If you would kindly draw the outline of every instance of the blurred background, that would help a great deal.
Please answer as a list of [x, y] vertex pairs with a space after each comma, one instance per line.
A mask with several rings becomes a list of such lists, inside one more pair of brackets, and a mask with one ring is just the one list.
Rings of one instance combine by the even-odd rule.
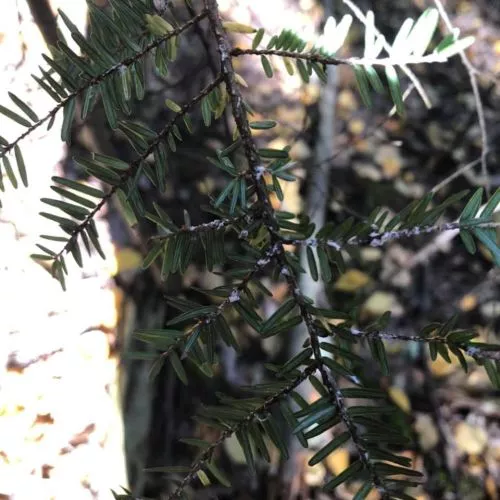
[[[0, 224], [0, 499], [110, 499], [119, 486], [129, 487], [137, 497], [162, 498], [170, 488], [166, 478], [145, 468], [190, 464], [192, 449], [177, 442], [179, 438], [197, 436], [210, 441], [218, 436], [190, 418], [200, 403], [211, 403], [217, 390], [238, 396], [238, 386], [266, 381], [265, 362], [282, 362], [301, 341], [303, 331], [290, 332], [290, 337], [260, 341], [252, 330], [233, 318], [241, 354], [220, 346], [221, 369], [213, 379], [203, 379], [193, 370], [188, 388], [181, 385], [167, 364], [152, 383], [148, 378], [151, 361], [130, 360], [130, 352], [150, 353], [151, 348], [132, 337], [134, 330], [161, 326], [178, 311], [167, 305], [165, 296], [202, 297], [190, 287], [209, 288], [226, 283], [224, 273], [208, 273], [201, 262], [191, 265], [184, 276], [172, 276], [163, 284], [157, 268], [140, 269], [155, 227], [144, 221], [131, 230], [117, 205], [111, 204], [100, 213], [97, 222], [106, 261], [95, 255], [69, 270], [68, 292], [62, 292], [45, 268], [29, 258], [48, 222], [39, 215], [53, 175], [82, 178], [72, 156], [88, 150], [133, 160], [133, 152], [124, 138], [110, 130], [99, 105], [86, 123], [74, 123], [70, 147], [60, 141], [61, 113], [50, 132], [41, 126], [22, 143], [31, 186], [2, 193]], [[258, 119], [277, 119], [280, 127], [255, 134], [259, 143], [273, 148], [290, 144], [301, 182], [283, 184], [285, 202], [273, 201], [278, 209], [308, 213], [315, 221], [339, 223], [352, 215], [362, 218], [381, 205], [396, 211], [438, 186], [436, 200], [486, 183], [478, 164], [449, 181], [448, 177], [465, 165], [480, 158], [483, 145], [469, 76], [458, 56], [448, 63], [413, 69], [435, 106], [428, 111], [415, 91], [407, 98], [407, 120], [389, 116], [390, 99], [378, 98], [372, 110], [363, 107], [351, 70], [341, 67], [331, 72], [325, 87], [315, 80], [306, 85], [276, 60], [275, 79], [266, 79], [258, 58], [239, 57], [234, 64], [249, 86], [244, 92]], [[431, 362], [420, 346], [389, 344], [392, 377], [381, 377], [377, 367], [367, 362], [367, 372], [379, 379], [412, 431], [415, 447], [404, 451], [425, 475], [425, 485], [412, 493], [420, 499], [498, 499], [500, 482], [500, 402], [483, 369], [472, 364], [465, 375], [456, 359]], [[306, 281], [302, 284], [320, 305], [346, 311], [358, 306], [365, 321], [392, 310], [391, 331], [412, 335], [430, 321], [442, 321], [457, 313], [459, 327], [476, 329], [484, 341], [497, 342], [500, 311], [499, 275], [486, 248], [470, 257], [454, 234], [439, 234], [390, 243], [383, 248], [361, 249], [348, 263], [347, 271], [325, 287]], [[60, 7], [84, 34], [87, 30], [86, 0], [2, 0], [0, 23], [0, 102], [5, 105], [9, 89], [38, 110], [51, 110], [52, 101], [29, 76], [45, 64], [40, 54], [57, 41], [56, 14]], [[284, 465], [274, 453], [270, 467], [259, 464], [257, 475], [248, 474], [239, 444], [230, 440], [218, 451], [234, 486], [230, 489], [212, 486], [202, 492], [191, 490], [194, 498], [268, 499], [287, 498], [332, 498], [319, 491], [327, 476], [345, 470], [351, 459], [351, 449], [340, 449], [314, 468], [306, 465], [314, 450], [304, 451], [289, 437], [293, 458]], [[205, 158], [230, 142], [232, 122], [227, 114], [206, 130], [199, 115], [194, 116], [195, 133], [170, 157], [168, 185], [160, 194], [145, 179], [140, 190], [147, 203], [158, 202], [176, 222], [182, 219], [183, 208], [188, 208], [194, 225], [211, 219], [200, 208], [227, 182]], [[498, 162], [500, 86], [500, 2], [485, 0], [442, 1], [454, 25], [477, 39], [467, 53], [477, 71], [490, 148], [488, 159], [490, 185], [500, 185]], [[133, 117], [157, 131], [171, 114], [164, 99], [187, 103], [218, 71], [217, 57], [205, 24], [187, 31], [167, 78], [148, 70], [145, 100], [134, 105]], [[218, 0], [223, 16], [277, 34], [284, 26], [311, 40], [319, 35], [328, 15], [339, 18], [351, 11], [341, 0]], [[416, 17], [433, 2], [429, 0], [358, 1], [360, 10], [374, 9], [377, 27], [391, 40], [406, 17]], [[362, 54], [363, 26], [356, 20], [340, 57]], [[201, 10], [201, 2], [193, 0], [191, 9], [181, 0], [172, 2], [167, 14], [182, 22]], [[275, 298], [262, 300], [262, 314], [270, 315], [287, 290], [268, 282]], [[24, 130], [1, 115], [0, 135], [12, 140]], [[344, 484], [333, 498], [350, 499], [354, 493]], [[233, 42], [247, 48], [252, 38], [240, 35]], [[303, 395], [312, 402], [318, 395], [306, 388]], [[102, 8], [109, 8], [107, 0], [94, 1]]]

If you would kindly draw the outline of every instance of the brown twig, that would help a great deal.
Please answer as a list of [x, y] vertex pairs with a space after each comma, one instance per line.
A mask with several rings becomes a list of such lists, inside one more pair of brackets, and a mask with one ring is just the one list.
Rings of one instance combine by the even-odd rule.
[[425, 56], [408, 56], [398, 62], [398, 59], [393, 57], [379, 58], [360, 58], [356, 57], [350, 58], [339, 58], [328, 56], [318, 53], [301, 53], [287, 50], [267, 49], [247, 49], [235, 48], [230, 51], [231, 56], [236, 57], [247, 55], [263, 55], [284, 57], [294, 59], [299, 59], [326, 65], [351, 65], [390, 66], [402, 66], [412, 64], [425, 64], [443, 62], [447, 60], [445, 57], [432, 53]]
[[[467, 56], [464, 50], [460, 50], [460, 56], [469, 76], [473, 92], [481, 135], [482, 144], [481, 161], [483, 182], [485, 183], [486, 191], [489, 197], [490, 191], [490, 182], [488, 174], [487, 158], [489, 151], [488, 135], [483, 107], [480, 94], [478, 82], [476, 77], [477, 71], [473, 66]], [[449, 32], [453, 32], [453, 26], [440, 0], [433, 0]]]

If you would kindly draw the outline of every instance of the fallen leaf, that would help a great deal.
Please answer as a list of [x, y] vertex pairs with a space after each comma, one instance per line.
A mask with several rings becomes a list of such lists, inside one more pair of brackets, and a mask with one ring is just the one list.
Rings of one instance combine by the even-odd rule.
[[349, 121], [347, 126], [350, 133], [354, 135], [360, 135], [364, 132], [365, 128], [365, 122], [362, 120], [358, 118], [359, 119], [353, 119]]
[[328, 468], [333, 474], [337, 475], [344, 471], [348, 467], [350, 462], [349, 457], [349, 453], [348, 449], [344, 448], [340, 448], [335, 451], [327, 456], [326, 460], [325, 460]]
[[308, 145], [304, 140], [298, 140], [292, 147], [289, 153], [290, 158], [296, 161], [303, 161], [311, 156], [311, 149]]
[[407, 413], [411, 413], [411, 404], [409, 399], [407, 395], [404, 390], [395, 386], [393, 386], [388, 389], [389, 396], [398, 407]]
[[433, 375], [438, 378], [445, 377], [449, 375], [455, 371], [459, 367], [458, 360], [450, 352], [450, 357], [453, 362], [449, 363], [440, 356], [433, 362], [429, 357], [428, 361], [430, 370]]
[[350, 269], [340, 276], [340, 277], [335, 284], [334, 287], [337, 290], [348, 293], [353, 293], [369, 284], [372, 280], [368, 275], [357, 269]]
[[314, 452], [310, 452], [305, 455], [305, 459], [303, 471], [303, 475], [304, 481], [308, 486], [315, 487], [321, 486], [324, 482], [324, 479], [326, 475], [326, 470], [324, 465], [320, 462], [313, 466], [309, 466], [308, 463], [314, 454]]
[[464, 453], [471, 455], [477, 455], [483, 452], [488, 442], [488, 436], [485, 430], [479, 426], [474, 426], [467, 422], [463, 421], [455, 427], [455, 438], [458, 449]]
[[137, 269], [141, 267], [143, 261], [143, 257], [140, 253], [133, 249], [129, 248], [121, 248], [116, 250], [115, 256], [116, 260], [116, 274]]
[[375, 160], [382, 169], [386, 178], [388, 179], [392, 179], [397, 176], [400, 172], [402, 167], [402, 158], [400, 152], [398, 148], [392, 145], [383, 145], [378, 148], [375, 155]]
[[362, 315], [366, 317], [378, 317], [387, 311], [391, 311], [393, 317], [401, 316], [403, 313], [403, 309], [394, 294], [382, 291], [377, 291], [371, 295], [364, 304], [362, 308]]
[[355, 95], [351, 90], [347, 89], [343, 89], [338, 93], [337, 102], [338, 107], [340, 112], [349, 112], [349, 116], [354, 111], [358, 109], [358, 101]]
[[360, 252], [362, 258], [364, 262], [376, 262], [380, 260], [382, 256], [382, 251], [378, 248], [368, 247], [366, 248], [362, 248]]
[[485, 480], [485, 489], [488, 495], [488, 499], [491, 500], [498, 500], [499, 497], [495, 479], [489, 473]]
[[460, 301], [459, 305], [460, 309], [464, 312], [468, 312], [473, 310], [476, 308], [477, 304], [477, 298], [476, 296], [471, 294], [466, 294], [468, 295], [464, 295]]
[[439, 440], [439, 436], [438, 431], [431, 416], [425, 413], [417, 413], [415, 419], [414, 428], [418, 436], [418, 440], [422, 451], [427, 452], [434, 448], [438, 444]]

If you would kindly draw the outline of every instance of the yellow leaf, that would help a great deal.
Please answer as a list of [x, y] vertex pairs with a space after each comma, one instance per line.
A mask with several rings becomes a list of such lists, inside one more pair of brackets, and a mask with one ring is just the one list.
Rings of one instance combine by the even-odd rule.
[[116, 251], [116, 274], [123, 272], [137, 269], [141, 267], [143, 259], [143, 256], [138, 252], [130, 248], [123, 248]]
[[283, 58], [282, 60], [289, 75], [293, 76], [294, 74], [294, 69], [293, 65], [289, 59], [287, 58]]
[[470, 455], [477, 455], [483, 452], [487, 445], [488, 441], [488, 437], [486, 432], [482, 427], [475, 425], [474, 426], [466, 422], [460, 422], [455, 429], [455, 437], [457, 446], [459, 450]]
[[450, 353], [450, 357], [454, 363], [449, 363], [440, 356], [439, 355], [435, 361], [432, 361], [429, 357], [429, 368], [431, 372], [434, 376], [438, 378], [445, 377], [449, 375], [455, 371], [458, 367], [458, 361], [455, 356]]
[[210, 486], [211, 483], [210, 480], [206, 474], [203, 470], [198, 470], [197, 473], [199, 479], [203, 486]]
[[305, 457], [305, 461], [303, 473], [304, 480], [307, 485], [313, 487], [317, 487], [323, 485], [326, 474], [326, 471], [324, 466], [321, 462], [313, 466], [309, 466], [308, 462], [314, 454], [313, 452], [308, 452]]
[[241, 75], [237, 73], [235, 73], [235, 78], [237, 83], [246, 88], [248, 88], [248, 84], [247, 83]]
[[176, 103], [172, 100], [170, 99], [166, 99], [165, 103], [170, 109], [176, 113], [178, 113], [182, 111], [182, 108]]
[[393, 294], [382, 291], [377, 291], [370, 296], [364, 304], [362, 308], [362, 317], [375, 317], [380, 315], [387, 311], [391, 311], [394, 318], [400, 316], [403, 312], [401, 304], [397, 300], [397, 298]]
[[354, 135], [360, 135], [364, 132], [365, 128], [365, 124], [364, 120], [357, 118], [356, 118], [349, 121], [347, 126], [350, 133]]
[[391, 386], [388, 390], [389, 395], [393, 402], [402, 410], [407, 413], [411, 413], [411, 404], [409, 399], [405, 392], [400, 388], [395, 386]]
[[437, 429], [431, 416], [425, 413], [417, 413], [416, 416], [414, 426], [416, 434], [417, 432], [419, 444], [422, 449], [422, 451], [427, 452], [434, 448], [438, 444], [439, 440], [439, 434]]
[[333, 474], [338, 475], [346, 469], [348, 468], [350, 462], [349, 457], [349, 453], [348, 449], [344, 448], [340, 448], [335, 451], [326, 457], [326, 462], [327, 466]]
[[256, 29], [250, 26], [241, 23], [226, 21], [228, 22], [223, 22], [223, 26], [225, 30], [229, 32], [240, 33], [253, 33], [257, 31]]
[[463, 296], [461, 300], [460, 301], [459, 306], [462, 311], [467, 312], [471, 311], [475, 309], [477, 305], [477, 298], [476, 296], [471, 294], [466, 294], [468, 295]]
[[343, 292], [352, 293], [364, 287], [370, 283], [371, 279], [368, 275], [357, 269], [350, 269], [345, 272], [336, 282], [334, 287], [335, 289]]
[[174, 30], [173, 26], [166, 21], [161, 17], [157, 15], [152, 15], [146, 14], [145, 19], [146, 17], [146, 23], [149, 31], [153, 34], [160, 36], [166, 35], [167, 34]]
[[402, 166], [402, 158], [400, 154], [399, 149], [393, 145], [383, 145], [378, 148], [375, 156], [375, 160], [377, 164], [381, 166], [386, 178], [391, 179], [395, 177], [400, 173]]

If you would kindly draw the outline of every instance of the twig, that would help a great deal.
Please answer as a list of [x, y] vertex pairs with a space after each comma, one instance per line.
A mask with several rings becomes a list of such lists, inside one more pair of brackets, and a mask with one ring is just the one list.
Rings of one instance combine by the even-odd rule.
[[163, 240], [168, 239], [182, 232], [187, 233], [200, 233], [208, 231], [216, 230], [216, 231], [238, 223], [246, 219], [246, 216], [242, 216], [229, 219], [216, 219], [206, 223], [202, 223], [198, 225], [186, 227], [186, 226], [181, 227], [178, 231], [167, 234], [162, 235], [158, 235], [150, 237], [150, 240]]
[[356, 57], [348, 58], [340, 58], [325, 56], [318, 53], [300, 53], [291, 51], [271, 49], [244, 49], [236, 48], [231, 50], [230, 54], [234, 57], [245, 55], [266, 55], [284, 57], [288, 58], [306, 60], [311, 62], [315, 62], [327, 65], [342, 65], [385, 66], [399, 66], [403, 69], [410, 64], [420, 64], [441, 63], [447, 61], [448, 58], [438, 53], [433, 53], [423, 56], [407, 56], [404, 58], [387, 57], [383, 58], [360, 58]]
[[455, 172], [442, 181], [432, 188], [431, 192], [435, 193], [451, 182], [453, 180], [463, 174], [470, 169], [482, 161], [481, 158], [472, 161], [461, 167]]
[[[476, 76], [477, 71], [470, 62], [464, 50], [460, 50], [460, 56], [465, 67], [468, 73], [472, 88], [481, 132], [482, 148], [481, 158], [482, 174], [488, 196], [490, 195], [490, 183], [488, 175], [487, 157], [489, 153], [488, 135], [483, 107], [480, 94], [479, 87]], [[453, 27], [448, 15], [445, 10], [440, 0], [433, 0], [446, 26], [451, 33], [453, 31]]]
[[500, 361], [500, 350], [490, 350], [484, 349], [481, 345], [453, 344], [445, 337], [425, 337], [414, 335], [410, 336], [402, 334], [383, 331], [369, 331], [371, 332], [362, 331], [353, 327], [345, 332], [355, 337], [370, 339], [376, 339], [393, 341], [412, 342], [423, 343], [428, 344], [433, 342], [443, 344], [447, 346], [454, 346], [459, 348], [467, 355], [477, 360], [482, 360], [487, 359]]
[[[315, 149], [315, 163], [305, 181], [307, 185], [306, 203], [305, 208], [313, 224], [318, 228], [324, 227], [328, 201], [328, 191], [330, 183], [330, 172], [332, 168], [332, 163], [323, 161], [333, 155], [335, 136], [335, 115], [337, 96], [337, 69], [333, 66], [328, 66], [326, 70], [327, 81], [322, 88], [321, 95], [318, 104], [319, 117], [318, 132]], [[304, 294], [316, 302], [321, 296], [325, 285], [320, 281], [314, 281], [309, 273], [305, 273], [300, 276], [299, 284]], [[290, 358], [299, 353], [309, 333], [304, 323], [300, 323], [291, 333], [291, 337], [287, 350]], [[293, 479], [298, 473], [296, 459], [291, 459], [284, 465], [286, 481], [291, 483], [292, 487], [291, 495], [296, 497], [296, 493], [293, 489]], [[307, 247], [303, 247], [300, 252], [300, 260], [302, 268], [307, 269]], [[298, 447], [301, 446], [296, 439], [291, 440], [289, 435], [290, 446], [295, 453], [291, 453], [291, 456], [300, 456]], [[310, 400], [310, 390], [305, 386], [300, 392], [305, 400]], [[328, 3], [324, 8], [328, 9]], [[316, 188], [321, 185], [321, 189]]]
[[379, 247], [390, 241], [438, 232], [450, 232], [470, 227], [489, 228], [496, 228], [500, 227], [500, 222], [476, 222], [472, 221], [459, 221], [429, 226], [417, 226], [405, 229], [382, 232], [372, 232], [368, 238], [362, 238], [352, 237], [344, 243], [332, 240], [319, 240], [315, 238], [310, 238], [306, 240], [284, 240], [287, 244], [302, 245], [314, 247], [321, 245], [333, 248], [337, 251], [349, 246], [360, 246], [365, 245], [375, 247]]

